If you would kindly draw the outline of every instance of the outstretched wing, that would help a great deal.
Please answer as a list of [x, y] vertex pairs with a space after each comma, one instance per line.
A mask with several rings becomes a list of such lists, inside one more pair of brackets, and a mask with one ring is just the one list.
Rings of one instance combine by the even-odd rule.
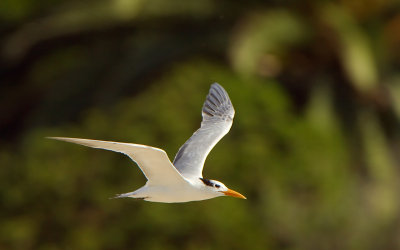
[[232, 125], [235, 111], [227, 93], [218, 83], [212, 84], [202, 109], [202, 115], [203, 119], [201, 123], [201, 127], [182, 145], [174, 159], [174, 165], [185, 178], [192, 179], [196, 179], [202, 176], [202, 172], [205, 160], [209, 153], [222, 137], [228, 133]]
[[148, 180], [148, 184], [170, 184], [186, 182], [184, 178], [175, 168], [170, 161], [165, 151], [160, 149], [148, 146], [136, 144], [97, 140], [61, 137], [47, 137], [51, 139], [59, 140], [82, 145], [94, 148], [109, 150], [125, 154], [131, 158], [140, 168]]

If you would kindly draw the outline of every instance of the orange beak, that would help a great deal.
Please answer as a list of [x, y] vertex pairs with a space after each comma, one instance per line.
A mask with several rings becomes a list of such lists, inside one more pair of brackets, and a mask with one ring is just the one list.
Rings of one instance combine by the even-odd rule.
[[228, 196], [236, 197], [237, 198], [246, 199], [246, 197], [239, 193], [233, 190], [229, 189], [226, 191], [220, 191], [223, 193]]

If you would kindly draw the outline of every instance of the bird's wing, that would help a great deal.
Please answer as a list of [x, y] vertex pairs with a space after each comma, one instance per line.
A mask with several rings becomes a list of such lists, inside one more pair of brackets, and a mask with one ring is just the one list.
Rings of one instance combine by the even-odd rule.
[[212, 84], [202, 109], [202, 115], [203, 119], [201, 123], [201, 127], [182, 145], [174, 159], [174, 165], [185, 178], [192, 179], [196, 179], [202, 176], [203, 165], [208, 154], [221, 138], [228, 133], [232, 125], [235, 111], [227, 93], [218, 83]]
[[165, 151], [164, 150], [148, 146], [136, 144], [107, 141], [74, 138], [56, 137], [49, 137], [47, 138], [74, 143], [94, 148], [109, 150], [122, 153], [127, 155], [135, 162], [136, 162], [148, 180], [148, 184], [175, 184], [187, 181], [184, 178], [175, 168], [170, 161]]

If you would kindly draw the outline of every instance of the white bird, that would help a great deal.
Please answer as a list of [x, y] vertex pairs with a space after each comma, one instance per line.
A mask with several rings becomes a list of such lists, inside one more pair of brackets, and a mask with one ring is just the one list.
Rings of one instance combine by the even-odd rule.
[[130, 157], [140, 168], [147, 179], [146, 184], [135, 191], [118, 195], [116, 198], [128, 197], [155, 202], [173, 203], [194, 201], [210, 199], [221, 196], [231, 196], [239, 198], [246, 199], [242, 194], [227, 188], [224, 184], [218, 181], [203, 178], [202, 173], [203, 167], [207, 156], [211, 150], [222, 137], [227, 134], [231, 127], [235, 111], [227, 93], [218, 83], [212, 84], [202, 109], [202, 118], [201, 126], [186, 142], [179, 150], [172, 164], [165, 151], [158, 148], [137, 144], [74, 138], [58, 137], [47, 137], [49, 138], [79, 144], [90, 147], [103, 149], [123, 153]]

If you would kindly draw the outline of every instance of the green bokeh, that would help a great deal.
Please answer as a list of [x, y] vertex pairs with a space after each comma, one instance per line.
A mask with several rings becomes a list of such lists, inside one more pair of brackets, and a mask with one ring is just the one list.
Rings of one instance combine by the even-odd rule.
[[[400, 15], [391, 10], [399, 9], [399, 3], [370, 0], [362, 9], [356, 3], [308, 1], [304, 4], [288, 1], [282, 3], [253, 1], [246, 4], [226, 1], [205, 1], [183, 4], [178, 1], [130, 1], [118, 0], [51, 3], [47, 1], [32, 2], [19, 0], [0, 3], [0, 91], [0, 222], [0, 249], [303, 249], [400, 249], [399, 169], [400, 165], [399, 61], [400, 57], [398, 30]], [[218, 82], [228, 91], [236, 112], [232, 129], [210, 153], [203, 173], [206, 178], [216, 179], [247, 196], [247, 200], [224, 198], [180, 204], [164, 204], [126, 199], [108, 199], [116, 194], [134, 191], [147, 181], [136, 165], [123, 155], [45, 139], [48, 135], [131, 142], [163, 148], [172, 160], [178, 149], [200, 125], [202, 104], [212, 82]]]

